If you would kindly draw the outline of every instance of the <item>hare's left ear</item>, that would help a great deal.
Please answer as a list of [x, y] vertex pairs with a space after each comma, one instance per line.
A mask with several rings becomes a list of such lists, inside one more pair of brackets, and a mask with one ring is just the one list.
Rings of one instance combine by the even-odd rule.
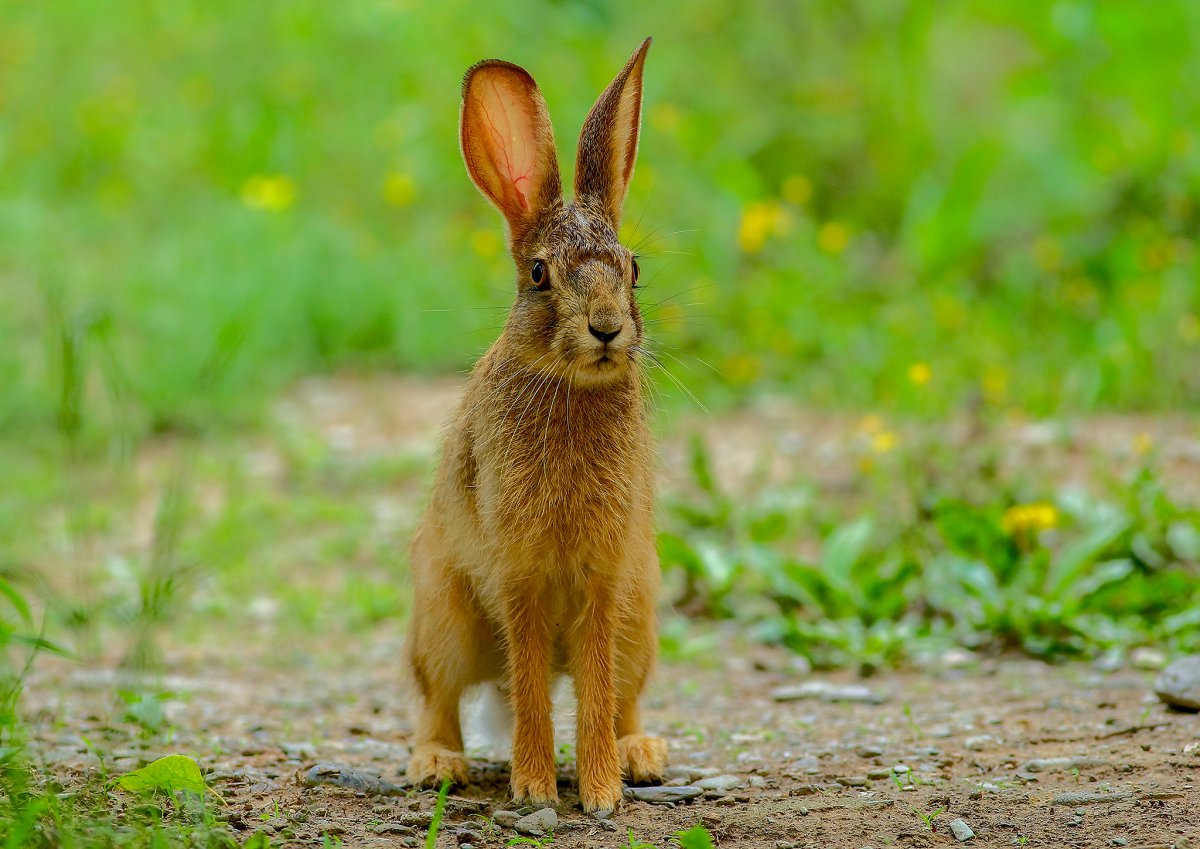
[[600, 96], [585, 121], [579, 141], [575, 179], [575, 201], [602, 213], [616, 230], [619, 225], [622, 208], [635, 163], [640, 129], [644, 60], [653, 39], [647, 38]]

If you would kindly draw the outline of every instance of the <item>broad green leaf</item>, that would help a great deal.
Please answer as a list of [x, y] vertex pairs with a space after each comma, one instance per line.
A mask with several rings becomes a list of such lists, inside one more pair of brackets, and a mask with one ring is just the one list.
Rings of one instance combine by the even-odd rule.
[[1097, 526], [1092, 528], [1080, 538], [1064, 548], [1052, 561], [1047, 577], [1046, 594], [1049, 598], [1060, 599], [1068, 594], [1074, 595], [1074, 585], [1084, 571], [1114, 542], [1127, 530], [1129, 523], [1125, 516], [1108, 520]]
[[117, 785], [128, 791], [140, 794], [158, 792], [172, 794], [178, 791], [186, 791], [202, 796], [208, 788], [197, 764], [192, 758], [181, 755], [168, 755], [153, 762], [145, 767], [126, 774], [116, 779]]
[[715, 849], [710, 833], [702, 824], [698, 824], [687, 830], [676, 832], [676, 836], [682, 849]]

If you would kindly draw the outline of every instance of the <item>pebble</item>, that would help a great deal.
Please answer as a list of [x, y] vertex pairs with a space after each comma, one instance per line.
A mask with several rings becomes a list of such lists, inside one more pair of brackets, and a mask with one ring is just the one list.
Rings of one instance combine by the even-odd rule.
[[625, 798], [654, 804], [669, 805], [687, 801], [703, 794], [704, 788], [693, 785], [691, 786], [660, 786], [630, 787], [625, 789], [624, 794]]
[[405, 788], [387, 781], [379, 777], [341, 764], [322, 762], [311, 767], [305, 774], [304, 783], [309, 786], [328, 785], [339, 786], [359, 792], [375, 795], [401, 795], [407, 792]]
[[987, 734], [968, 737], [964, 741], [964, 747], [972, 751], [982, 751], [994, 744], [999, 742], [995, 736]]
[[543, 835], [548, 831], [554, 830], [558, 825], [558, 818], [554, 808], [543, 808], [519, 819], [514, 824], [514, 829], [520, 833], [538, 837]]
[[1018, 772], [1025, 773], [1052, 772], [1070, 771], [1074, 769], [1084, 770], [1108, 766], [1108, 762], [1102, 759], [1083, 756], [1075, 757], [1061, 757], [1032, 759], [1021, 765]]
[[975, 833], [963, 819], [959, 818], [950, 821], [949, 828], [956, 839], [960, 842], [964, 842], [975, 837]]
[[898, 763], [892, 767], [892, 771], [898, 775], [906, 774], [910, 772], [910, 768], [906, 764]]
[[1156, 649], [1145, 647], [1140, 647], [1133, 650], [1130, 655], [1130, 662], [1137, 669], [1153, 671], [1161, 669], [1166, 665], [1167, 660], [1163, 652]]
[[719, 770], [712, 767], [707, 767], [683, 765], [672, 765], [667, 768], [664, 773], [664, 778], [669, 779], [684, 779], [687, 783], [714, 776], [719, 774]]
[[514, 827], [520, 816], [517, 812], [508, 810], [498, 809], [492, 812], [492, 818], [495, 823], [503, 827], [510, 828]]
[[875, 745], [864, 745], [856, 748], [856, 754], [860, 757], [865, 758], [869, 758], [881, 756], [884, 753], [882, 747]]
[[1133, 793], [1127, 790], [1115, 790], [1108, 792], [1084, 791], [1073, 791], [1056, 794], [1051, 801], [1051, 805], [1066, 805], [1075, 806], [1092, 804], [1116, 802], [1131, 798]]
[[699, 788], [704, 791], [713, 790], [726, 792], [742, 786], [743, 782], [741, 778], [735, 775], [728, 774], [724, 774], [698, 780], [693, 783], [692, 787]]
[[590, 816], [594, 819], [602, 822], [610, 820], [614, 813], [613, 809], [600, 809], [590, 813]]
[[281, 742], [280, 747], [286, 758], [293, 760], [311, 760], [316, 758], [317, 754], [316, 747], [309, 743], [301, 742]]
[[810, 681], [802, 684], [779, 687], [771, 691], [770, 695], [776, 702], [788, 702], [809, 699], [818, 699], [825, 702], [847, 702], [873, 704], [883, 704], [889, 700], [887, 695], [861, 685], [835, 685], [825, 681]]
[[1154, 683], [1154, 690], [1159, 699], [1173, 707], [1196, 711], [1200, 711], [1200, 655], [1190, 655], [1174, 661], [1159, 674]]
[[878, 768], [868, 771], [867, 776], [868, 779], [877, 780], [890, 778], [891, 771], [885, 768]]
[[868, 779], [863, 776], [845, 776], [836, 778], [837, 783], [847, 787], [864, 787], [868, 785]]

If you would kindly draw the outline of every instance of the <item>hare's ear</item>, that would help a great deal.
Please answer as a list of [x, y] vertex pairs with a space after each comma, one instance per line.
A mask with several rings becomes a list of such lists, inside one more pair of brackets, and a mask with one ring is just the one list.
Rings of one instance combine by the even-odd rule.
[[579, 141], [575, 179], [575, 200], [605, 215], [616, 230], [620, 221], [622, 208], [635, 163], [640, 129], [644, 60], [652, 39], [647, 37], [595, 103], [584, 124]]
[[562, 191], [554, 145], [553, 130], [544, 100], [533, 78], [523, 68], [498, 60], [485, 60], [469, 69], [464, 79], [460, 132], [461, 149], [468, 173], [479, 190], [504, 214], [515, 237], [532, 222], [541, 210], [561, 199]]

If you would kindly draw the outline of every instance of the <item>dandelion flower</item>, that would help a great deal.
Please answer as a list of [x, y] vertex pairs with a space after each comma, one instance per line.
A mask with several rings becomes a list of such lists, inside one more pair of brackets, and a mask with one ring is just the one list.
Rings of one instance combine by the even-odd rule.
[[932, 375], [931, 367], [927, 363], [921, 362], [917, 362], [910, 366], [907, 373], [909, 381], [918, 387], [922, 387], [926, 385], [930, 382]]
[[1006, 510], [1001, 520], [1001, 526], [1005, 533], [1011, 536], [1026, 533], [1047, 530], [1058, 526], [1060, 518], [1059, 510], [1052, 504], [1044, 502], [1035, 502], [1015, 505]]
[[292, 179], [282, 175], [259, 175], [250, 178], [242, 185], [241, 198], [244, 204], [249, 208], [275, 212], [285, 210], [292, 206], [296, 198], [296, 189]]
[[813, 185], [809, 178], [801, 174], [795, 174], [786, 178], [781, 187], [783, 198], [790, 203], [797, 205], [803, 205], [811, 199], [813, 192]]
[[850, 238], [848, 228], [842, 222], [830, 221], [820, 227], [817, 238], [818, 245], [824, 252], [835, 255], [842, 253], [849, 244]]

